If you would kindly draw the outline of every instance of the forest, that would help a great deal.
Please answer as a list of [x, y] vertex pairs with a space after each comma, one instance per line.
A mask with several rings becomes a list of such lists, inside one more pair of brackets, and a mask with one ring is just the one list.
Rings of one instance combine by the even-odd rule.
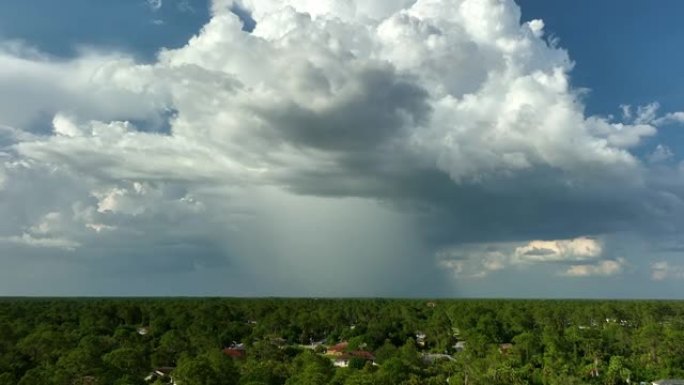
[[134, 385], [151, 384], [204, 385], [354, 385], [436, 384], [467, 385], [503, 384], [541, 384], [546, 385], [650, 383], [661, 378], [684, 378], [684, 302], [664, 301], [481, 300], [293, 299], [168, 298], [74, 299], [0, 298], [0, 385]]

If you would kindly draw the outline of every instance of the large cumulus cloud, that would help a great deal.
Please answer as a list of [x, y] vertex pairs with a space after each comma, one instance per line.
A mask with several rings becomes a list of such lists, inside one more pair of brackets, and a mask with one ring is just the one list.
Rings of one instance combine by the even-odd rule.
[[[567, 52], [546, 37], [542, 20], [521, 22], [519, 8], [510, 0], [338, 1], [243, 0], [237, 4], [257, 22], [252, 32], [244, 31], [233, 1], [215, 0], [211, 20], [184, 47], [161, 51], [153, 64], [140, 64], [124, 54], [85, 52], [78, 59], [57, 61], [14, 42], [0, 48], [0, 217], [0, 247], [13, 253], [1, 262], [21, 269], [52, 255], [104, 275], [114, 270], [134, 279], [149, 271], [193, 274], [202, 292], [250, 294], [386, 294], [409, 295], [446, 292], [444, 269], [462, 273], [473, 259], [479, 267], [467, 275], [478, 277], [516, 265], [515, 260], [566, 259], [578, 244], [592, 245], [590, 236], [609, 240], [613, 234], [670, 235], [681, 230], [682, 196], [681, 172], [672, 153], [649, 164], [635, 155], [645, 138], [657, 135], [657, 125], [675, 122], [681, 112], [659, 113], [656, 104], [635, 110], [625, 107], [622, 118], [585, 115], [580, 93], [571, 87], [572, 62]], [[572, 258], [563, 276], [617, 275], [625, 270], [626, 260], [597, 246], [587, 258]], [[387, 274], [421, 290], [408, 291], [379, 278]], [[221, 271], [209, 284], [201, 279]]]

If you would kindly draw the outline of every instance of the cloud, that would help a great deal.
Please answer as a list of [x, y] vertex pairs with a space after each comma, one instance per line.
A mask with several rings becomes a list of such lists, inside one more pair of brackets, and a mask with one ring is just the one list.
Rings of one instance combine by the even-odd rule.
[[516, 263], [566, 262], [589, 260], [599, 258], [602, 254], [603, 248], [600, 242], [595, 239], [584, 237], [567, 240], [537, 241], [532, 241], [525, 245], [515, 249], [513, 258]]
[[37, 238], [29, 234], [24, 233], [20, 236], [0, 237], [0, 243], [10, 243], [32, 247], [49, 248], [56, 248], [70, 250], [74, 250], [81, 245], [68, 239], [58, 238], [51, 238], [47, 237], [41, 238]]
[[655, 120], [656, 124], [658, 125], [675, 124], [679, 124], [684, 123], [684, 112], [683, 112], [677, 111], [679, 112], [674, 112], [668, 113], [661, 117]]
[[623, 272], [627, 261], [623, 258], [618, 258], [614, 260], [603, 260], [594, 264], [580, 264], [571, 266], [562, 274], [569, 277], [609, 276], [617, 275]]
[[184, 13], [195, 13], [196, 11], [195, 9], [188, 0], [181, 0], [177, 3], [176, 7], [179, 12]]
[[490, 273], [505, 269], [510, 266], [510, 256], [504, 252], [506, 245], [476, 245], [458, 246], [438, 251], [435, 256], [439, 267], [447, 271], [455, 278], [486, 278]]
[[161, 9], [163, 5], [163, 1], [161, 0], [146, 0], [148, 7], [154, 12], [155, 12]]
[[[440, 274], [450, 271], [459, 277], [485, 277], [510, 268], [534, 268], [550, 263], [574, 264], [565, 275], [608, 275], [622, 271], [621, 259], [606, 259], [599, 236], [620, 231], [649, 232], [662, 228], [677, 232], [684, 189], [670, 177], [679, 171], [669, 168], [653, 170], [635, 152], [671, 115], [659, 113], [657, 104], [625, 109], [622, 118], [585, 115], [580, 95], [570, 84], [571, 60], [566, 51], [544, 38], [544, 21], [520, 22], [520, 11], [513, 1], [434, 0], [388, 2], [243, 0], [239, 4], [256, 22], [252, 31], [245, 31], [231, 1], [213, 1], [211, 20], [182, 47], [160, 51], [155, 62], [142, 64], [125, 54], [85, 51], [71, 60], [55, 60], [20, 43], [0, 50], [0, 219], [0, 236], [6, 243], [72, 245], [69, 255], [93, 270], [137, 273], [164, 264], [169, 274], [192, 274], [212, 267], [230, 277], [233, 287], [266, 294], [286, 292], [344, 294], [352, 289], [388, 293], [399, 291], [386, 276], [432, 293], [447, 289]], [[48, 219], [56, 221], [54, 233], [40, 230]], [[163, 3], [148, 2], [154, 10]], [[595, 239], [576, 234], [597, 234]]]
[[655, 281], [662, 281], [668, 279], [679, 279], [684, 278], [684, 266], [678, 265], [672, 265], [667, 261], [657, 261], [650, 264], [651, 270], [651, 279]]
[[[24, 44], [17, 43], [10, 49], [0, 46], [0, 87], [3, 91], [0, 95], [0, 124], [35, 133], [46, 133], [55, 115], [60, 113], [77, 116], [84, 120], [94, 120], [107, 121], [121, 119], [158, 121], [165, 102], [158, 97], [151, 97], [141, 89], [126, 89], [115, 85], [112, 76], [124, 68], [129, 68], [135, 64], [132, 59], [120, 55], [85, 52], [78, 58], [66, 61], [53, 59], [37, 52]], [[135, 88], [132, 83], [129, 88]]]
[[573, 238], [575, 239], [542, 241], [536, 240], [522, 244], [514, 242], [480, 243], [454, 246], [438, 251], [435, 256], [438, 264], [441, 268], [452, 273], [453, 277], [464, 278], [483, 278], [496, 271], [505, 270], [509, 272], [549, 265], [555, 265], [568, 266], [557, 272], [561, 275], [570, 277], [579, 276], [614, 275], [621, 273], [626, 263], [625, 258], [608, 259], [604, 258], [604, 246], [596, 239], [585, 237]]
[[661, 163], [670, 160], [674, 157], [674, 154], [670, 148], [666, 145], [658, 144], [651, 154], [649, 154], [647, 158], [650, 163]]
[[6, 171], [3, 170], [5, 169], [0, 168], [0, 191], [3, 190], [6, 180], [7, 180]]
[[628, 105], [621, 105], [623, 117], [626, 121], [630, 121], [637, 125], [650, 125], [658, 127], [671, 124], [684, 123], [684, 112], [679, 111], [666, 113], [661, 115], [659, 111], [661, 107], [658, 102], [653, 102], [645, 105], [638, 106], [635, 112], [632, 106]]

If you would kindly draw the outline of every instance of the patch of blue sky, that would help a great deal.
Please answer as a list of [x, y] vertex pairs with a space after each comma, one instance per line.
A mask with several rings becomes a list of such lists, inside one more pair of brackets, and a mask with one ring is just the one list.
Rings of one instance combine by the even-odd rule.
[[681, 16], [684, 12], [684, 2], [677, 0], [663, 0], [656, 2], [640, 0], [606, 0], [602, 1], [586, 0], [560, 1], [534, 0], [516, 0], [521, 7], [523, 20], [544, 19], [546, 31], [559, 39], [559, 45], [568, 50], [575, 65], [572, 75], [573, 85], [590, 89], [587, 99], [587, 112], [591, 114], [618, 114], [620, 104], [642, 105], [658, 101], [664, 110], [681, 110], [684, 105], [684, 51], [681, 46], [684, 39], [684, 25], [681, 21]]
[[177, 113], [177, 111], [173, 109], [170, 109], [160, 112], [158, 119], [150, 119], [146, 120], [138, 119], [130, 119], [128, 120], [138, 131], [154, 133], [166, 135], [170, 135], [172, 130], [171, 123]]
[[19, 40], [46, 53], [57, 57], [68, 58], [78, 55], [80, 47], [91, 47], [96, 49], [122, 51], [134, 55], [139, 61], [152, 61], [161, 48], [171, 48], [183, 46], [193, 35], [197, 33], [210, 17], [208, 0], [160, 0], [156, 1], [142, 0], [71, 0], [65, 1], [43, 0], [2, 0], [0, 4], [0, 40]]

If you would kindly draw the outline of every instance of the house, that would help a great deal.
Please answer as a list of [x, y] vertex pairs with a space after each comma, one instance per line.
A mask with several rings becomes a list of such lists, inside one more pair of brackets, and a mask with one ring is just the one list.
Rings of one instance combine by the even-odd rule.
[[368, 361], [374, 361], [375, 357], [374, 356], [371, 352], [359, 350], [357, 351], [353, 351], [349, 353], [352, 357], [361, 358]]
[[634, 322], [630, 320], [622, 319], [620, 321], [620, 325], [624, 327], [632, 327], [634, 326]]
[[173, 385], [177, 385], [171, 374], [175, 367], [160, 367], [155, 369], [147, 376], [146, 376], [144, 380], [149, 383], [154, 382], [158, 380], [164, 384]]
[[332, 359], [334, 367], [348, 367], [351, 360], [357, 358], [374, 363], [375, 358], [373, 354], [369, 352], [365, 351], [352, 351], [352, 352], [341, 354], [343, 355], [336, 356]]
[[137, 329], [137, 333], [142, 336], [144, 336], [148, 334], [149, 332], [149, 328], [145, 327], [141, 327]]
[[427, 337], [425, 333], [419, 331], [415, 334], [417, 346], [418, 345], [424, 347], [426, 344], [426, 337]]
[[234, 342], [230, 347], [226, 348], [223, 349], [223, 353], [228, 356], [234, 358], [243, 358], [246, 356], [246, 352], [244, 346], [242, 343], [238, 344]]
[[347, 341], [343, 341], [327, 348], [326, 355], [336, 356], [340, 356], [344, 354], [348, 347], [348, 343]]
[[344, 354], [341, 356], [337, 356], [332, 360], [333, 364], [333, 366], [337, 367], [344, 368], [348, 367], [351, 361], [354, 357], [348, 354]]
[[457, 341], [452, 347], [456, 352], [460, 352], [464, 350], [465, 350], [466, 345], [466, 341]]
[[427, 306], [431, 308], [434, 308], [438, 305], [434, 302], [430, 301], [431, 302], [427, 302]]
[[244, 349], [226, 348], [224, 350], [223, 348], [223, 353], [227, 356], [234, 358], [243, 358], [247, 355]]
[[349, 362], [350, 358], [347, 356], [338, 356], [332, 360], [333, 364], [333, 366], [338, 367], [345, 368], [349, 366]]

